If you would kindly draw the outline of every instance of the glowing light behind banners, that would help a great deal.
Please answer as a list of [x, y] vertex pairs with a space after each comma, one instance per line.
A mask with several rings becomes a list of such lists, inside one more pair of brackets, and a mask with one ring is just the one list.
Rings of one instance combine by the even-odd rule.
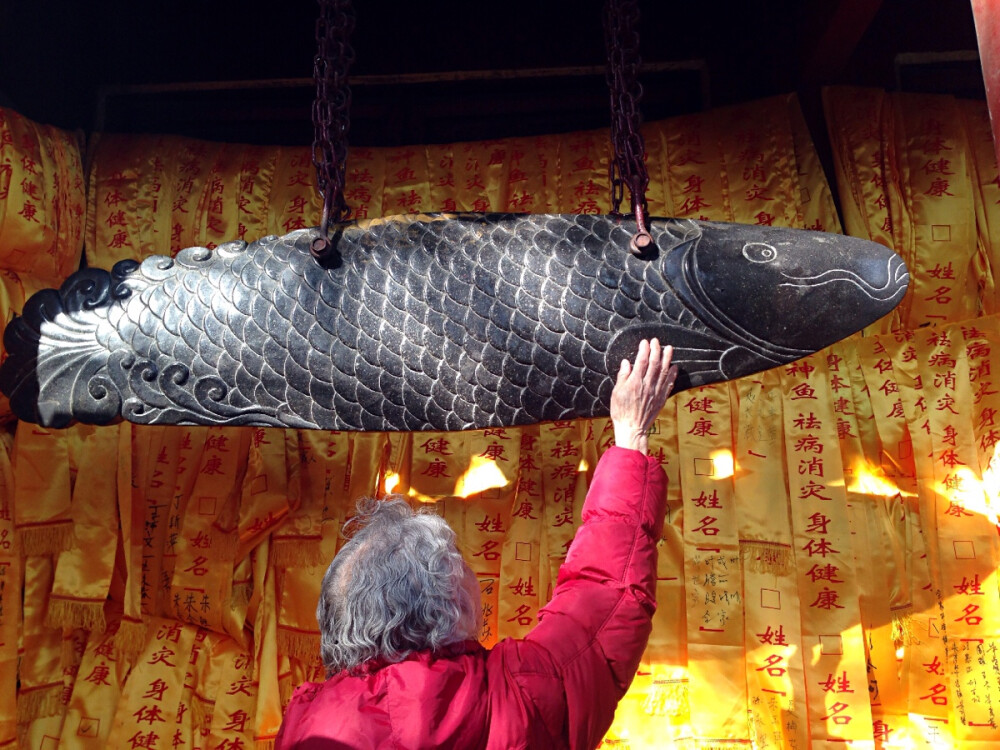
[[461, 477], [458, 483], [457, 494], [463, 497], [468, 497], [494, 489], [499, 489], [511, 485], [516, 478], [507, 476], [504, 472], [499, 462], [482, 456], [477, 455], [472, 457], [469, 467]]
[[900, 489], [887, 477], [881, 469], [872, 466], [866, 462], [856, 462], [853, 471], [853, 478], [848, 484], [848, 490], [859, 494], [882, 497], [893, 497], [901, 493]]
[[383, 481], [383, 486], [384, 494], [392, 494], [396, 489], [400, 482], [400, 476], [398, 472], [388, 472]]
[[998, 513], [1000, 509], [1000, 495], [998, 495], [998, 479], [995, 472], [987, 470], [987, 478], [980, 478], [969, 466], [957, 467], [954, 473], [956, 477], [958, 486], [950, 488], [941, 482], [936, 483], [935, 489], [941, 496], [959, 504], [968, 511], [983, 516], [996, 526], [999, 522]]
[[[472, 455], [468, 460], [468, 467], [457, 479], [454, 484], [454, 496], [466, 498], [483, 493], [511, 486], [516, 480], [516, 475], [508, 476], [499, 462], [479, 455]], [[385, 495], [396, 492], [402, 480], [399, 472], [387, 472], [382, 484]], [[435, 496], [423, 494], [419, 488], [420, 480], [415, 480], [407, 493], [419, 502], [426, 503], [435, 502]], [[582, 461], [579, 470], [584, 473], [587, 469], [587, 463]]]
[[727, 449], [714, 451], [709, 455], [712, 462], [714, 476], [719, 479], [728, 478], [734, 475], [736, 467], [732, 451]]

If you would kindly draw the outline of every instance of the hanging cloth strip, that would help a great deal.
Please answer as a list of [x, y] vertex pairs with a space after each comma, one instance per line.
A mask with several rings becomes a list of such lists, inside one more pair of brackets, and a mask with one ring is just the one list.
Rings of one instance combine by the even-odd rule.
[[117, 426], [97, 428], [78, 425], [67, 430], [70, 457], [77, 467], [72, 502], [73, 539], [70, 547], [59, 554], [45, 623], [51, 628], [81, 628], [103, 633], [105, 629], [105, 608], [114, 566], [119, 528], [116, 470], [119, 430]]
[[0, 438], [0, 749], [16, 742], [19, 635], [22, 631], [21, 617], [22, 611], [21, 595], [22, 567], [22, 555], [15, 526], [14, 498], [14, 478], [11, 463], [12, 442], [9, 436]]

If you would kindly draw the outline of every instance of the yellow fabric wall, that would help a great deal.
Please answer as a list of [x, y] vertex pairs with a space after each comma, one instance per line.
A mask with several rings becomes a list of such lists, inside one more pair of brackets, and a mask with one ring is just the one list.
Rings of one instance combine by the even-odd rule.
[[[746, 379], [685, 392], [671, 399], [650, 440], [670, 479], [668, 516], [660, 551], [657, 615], [648, 653], [604, 743], [611, 748], [783, 748], [995, 746], [1000, 677], [997, 649], [997, 412], [1000, 395], [991, 375], [1000, 329], [992, 267], [997, 227], [997, 175], [983, 104], [832, 88], [825, 96], [845, 227], [894, 246], [909, 263], [915, 281], [896, 317], [801, 362]], [[61, 432], [10, 424], [0, 462], [0, 748], [233, 748], [269, 745], [294, 684], [319, 675], [314, 607], [319, 581], [357, 496], [395, 491], [432, 505], [450, 521], [484, 591], [482, 642], [523, 635], [531, 627], [575, 529], [591, 470], [612, 436], [606, 419], [463, 433], [384, 434], [203, 427], [75, 427]], [[5, 172], [19, 185], [27, 156], [62, 199], [30, 223], [17, 190], [0, 191], [0, 320], [6, 321], [32, 290], [56, 283], [78, 263], [82, 235], [91, 266], [290, 230], [317, 222], [319, 210], [308, 149], [217, 144], [169, 136], [102, 136], [92, 141], [83, 228], [83, 195], [80, 158], [67, 135], [0, 110], [0, 189]], [[652, 214], [841, 230], [833, 200], [794, 97], [781, 97], [646, 125]], [[606, 131], [519, 139], [350, 152], [347, 199], [361, 217], [434, 210], [606, 212], [608, 207]]]

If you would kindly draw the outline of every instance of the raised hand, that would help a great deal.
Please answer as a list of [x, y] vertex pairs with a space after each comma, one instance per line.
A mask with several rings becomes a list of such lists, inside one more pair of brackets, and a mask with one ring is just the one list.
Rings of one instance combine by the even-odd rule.
[[673, 351], [671, 345], [661, 349], [660, 342], [655, 338], [641, 341], [634, 365], [623, 359], [611, 397], [610, 414], [614, 428], [615, 444], [621, 447], [638, 450], [644, 454], [648, 454], [648, 430], [663, 407], [672, 389], [677, 376], [677, 367], [670, 365]]

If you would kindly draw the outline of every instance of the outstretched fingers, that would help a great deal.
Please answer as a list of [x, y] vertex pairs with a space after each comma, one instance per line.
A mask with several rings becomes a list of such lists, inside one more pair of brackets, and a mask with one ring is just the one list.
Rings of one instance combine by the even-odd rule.
[[617, 445], [638, 450], [647, 454], [649, 428], [656, 418], [670, 393], [677, 369], [671, 365], [673, 350], [671, 346], [662, 346], [657, 339], [641, 340], [633, 365], [623, 359], [618, 373], [617, 382], [611, 393], [610, 413], [615, 432], [615, 441]]
[[651, 350], [651, 343], [647, 340], [643, 339], [639, 345], [637, 354], [634, 363], [631, 368], [631, 372], [637, 380], [641, 381], [645, 378], [650, 366], [652, 353]]
[[649, 359], [646, 374], [654, 379], [658, 374], [660, 369], [663, 351], [661, 344], [657, 338], [654, 338], [649, 341]]
[[630, 376], [632, 370], [630, 362], [626, 359], [622, 359], [617, 377], [616, 386], [623, 386]]
[[676, 365], [672, 365], [673, 347], [668, 345], [663, 349], [663, 356], [658, 379], [657, 390], [664, 394], [664, 398], [668, 397], [673, 388], [678, 373], [678, 369]]
[[675, 365], [671, 365], [666, 371], [665, 394], [665, 398], [669, 396], [672, 392], [679, 373], [679, 368]]

